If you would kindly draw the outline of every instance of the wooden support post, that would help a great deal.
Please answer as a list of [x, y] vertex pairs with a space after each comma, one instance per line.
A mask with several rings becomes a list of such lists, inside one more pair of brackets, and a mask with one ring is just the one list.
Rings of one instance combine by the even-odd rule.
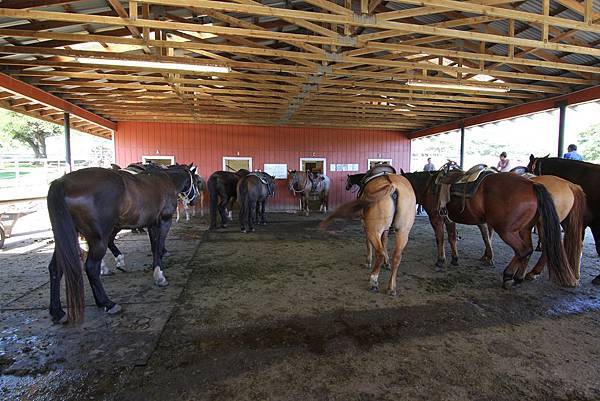
[[138, 18], [138, 5], [136, 1], [129, 1], [129, 16], [131, 20], [137, 20]]
[[364, 14], [368, 14], [369, 10], [369, 0], [361, 0], [361, 13]]
[[[509, 19], [508, 24], [508, 33], [510, 37], [514, 37], [515, 33], [515, 20], [513, 19]], [[509, 44], [508, 47], [508, 57], [513, 58], [514, 58], [514, 51], [515, 47], [514, 44]]]
[[[351, 27], [349, 24], [345, 24], [344, 27], [344, 34], [347, 36], [351, 35], [352, 31], [351, 32]], [[352, 10], [352, 0], [344, 0], [344, 5], [346, 9]]]
[[584, 9], [584, 22], [590, 25], [593, 23], [593, 13], [594, 15], [593, 8], [593, 0], [585, 0]]
[[[541, 39], [544, 43], [548, 43], [548, 39], [549, 27], [547, 22], [543, 23], [542, 35], [542, 39]], [[550, 8], [549, 9], [550, 1], [551, 0], [543, 0], [543, 9], [542, 9], [544, 17], [548, 17]]]
[[66, 172], [71, 172], [73, 169], [71, 154], [71, 148], [70, 125], [70, 115], [68, 112], [64, 112], [64, 125], [65, 147], [65, 154], [66, 168]]
[[[146, 3], [142, 4], [142, 18], [145, 19], [149, 19], [149, 14], [150, 5]], [[143, 31], [143, 39], [146, 44], [148, 40], [150, 40], [150, 28], [144, 26]]]
[[566, 114], [567, 104], [566, 100], [561, 102], [557, 103], [559, 110], [559, 114], [558, 147], [558, 157], [562, 157], [564, 152], [564, 136], [565, 130]]
[[464, 122], [461, 122], [460, 125], [460, 165], [461, 169], [464, 169], [464, 164], [465, 144], [465, 129]]

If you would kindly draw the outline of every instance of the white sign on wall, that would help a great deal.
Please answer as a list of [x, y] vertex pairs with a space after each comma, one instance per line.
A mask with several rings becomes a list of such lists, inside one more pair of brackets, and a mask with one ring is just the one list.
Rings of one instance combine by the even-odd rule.
[[330, 164], [330, 171], [342, 171], [355, 172], [359, 170], [359, 164], [332, 164], [334, 163]]
[[270, 175], [275, 177], [277, 179], [286, 179], [288, 173], [287, 164], [264, 164], [264, 172], [265, 172]]

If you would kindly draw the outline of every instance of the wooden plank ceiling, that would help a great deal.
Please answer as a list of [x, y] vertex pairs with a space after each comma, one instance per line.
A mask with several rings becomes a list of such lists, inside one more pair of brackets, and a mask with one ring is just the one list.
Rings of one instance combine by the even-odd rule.
[[[410, 131], [597, 85], [600, 77], [600, 0], [475, 0], [465, 1], [443, 0], [234, 0], [230, 2], [203, 0], [78, 0], [5, 0], [0, 3], [0, 67], [3, 72], [114, 121], [186, 121], [204, 123], [278, 125], [392, 129]], [[52, 119], [50, 112], [35, 105], [0, 94], [2, 105]], [[189, 65], [228, 67], [229, 72], [188, 71]], [[142, 61], [187, 64], [179, 68], [138, 64]], [[412, 86], [417, 81], [426, 86]]]

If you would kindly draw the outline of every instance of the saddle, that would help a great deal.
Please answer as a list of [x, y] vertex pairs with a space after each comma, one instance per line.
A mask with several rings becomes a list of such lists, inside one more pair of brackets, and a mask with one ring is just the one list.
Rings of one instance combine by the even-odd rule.
[[253, 173], [249, 173], [248, 176], [254, 176], [258, 178], [262, 184], [263, 184], [267, 187], [269, 194], [269, 196], [273, 196], [275, 192], [273, 183], [270, 181], [264, 176], [267, 173], [254, 172]]
[[325, 179], [325, 177], [321, 174], [313, 174], [312, 172], [308, 172], [308, 177], [311, 183], [311, 192], [314, 193], [318, 192], [319, 188], [319, 186]]
[[367, 171], [361, 180], [358, 185], [359, 189], [358, 196], [360, 197], [367, 183], [372, 180], [379, 177], [391, 174], [396, 174], [396, 171], [394, 167], [390, 165], [376, 165]]
[[441, 170], [434, 183], [434, 192], [437, 192], [437, 204], [440, 215], [447, 216], [448, 211], [446, 207], [453, 195], [461, 198], [463, 203], [463, 210], [464, 210], [466, 199], [472, 198], [477, 191], [481, 183], [488, 175], [497, 173], [496, 170], [488, 167], [484, 164], [479, 164], [474, 166], [465, 172], [454, 163], [450, 164], [446, 164]]
[[513, 168], [508, 172], [514, 173], [520, 176], [530, 179], [537, 176], [534, 174], [532, 174], [527, 171], [527, 167], [523, 166], [518, 166]]

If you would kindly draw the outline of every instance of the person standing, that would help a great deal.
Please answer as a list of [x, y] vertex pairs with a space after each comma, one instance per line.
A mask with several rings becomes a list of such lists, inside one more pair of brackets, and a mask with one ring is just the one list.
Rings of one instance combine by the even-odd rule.
[[424, 166], [423, 171], [430, 172], [431, 172], [435, 171], [435, 167], [433, 163], [431, 162], [431, 158], [427, 158], [427, 164]]
[[583, 161], [583, 157], [577, 152], [577, 146], [574, 144], [570, 144], [568, 147], [568, 152], [563, 155], [563, 158], [568, 159], [574, 160]]
[[503, 151], [499, 156], [500, 159], [497, 165], [497, 170], [500, 172], [509, 172], [510, 170], [510, 162], [507, 156], [506, 152]]
[[[431, 160], [431, 158], [427, 158], [427, 164], [424, 165], [423, 170], [423, 171], [427, 172], [431, 172], [435, 171], [435, 167]], [[417, 211], [417, 215], [422, 215], [423, 213], [423, 206], [420, 204], [418, 204]]]

